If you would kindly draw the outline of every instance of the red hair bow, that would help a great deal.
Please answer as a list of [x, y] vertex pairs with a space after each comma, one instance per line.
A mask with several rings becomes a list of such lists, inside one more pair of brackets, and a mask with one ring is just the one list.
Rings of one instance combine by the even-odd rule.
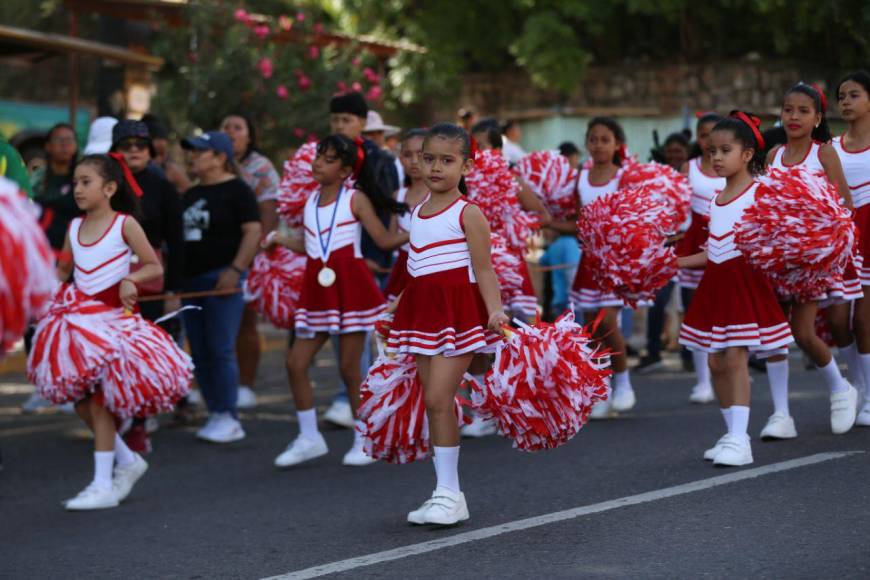
[[360, 136], [353, 140], [357, 147], [356, 158], [353, 169], [353, 176], [356, 181], [358, 179], [363, 167], [365, 160], [364, 141]]
[[821, 112], [822, 114], [826, 113], [827, 109], [827, 101], [826, 96], [824, 92], [818, 84], [812, 82], [811, 87], [817, 92], [820, 98]]
[[761, 120], [757, 117], [748, 115], [741, 111], [733, 111], [730, 116], [744, 122], [752, 131], [760, 149], [765, 149], [765, 141], [760, 131]]
[[137, 197], [137, 198], [141, 198], [144, 193], [133, 175], [122, 154], [115, 152], [109, 152], [108, 156], [117, 161], [121, 167], [126, 181], [129, 186]]

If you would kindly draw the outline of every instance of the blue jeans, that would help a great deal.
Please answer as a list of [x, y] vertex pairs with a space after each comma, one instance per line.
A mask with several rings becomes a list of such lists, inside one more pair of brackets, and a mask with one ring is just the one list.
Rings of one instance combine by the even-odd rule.
[[655, 298], [654, 304], [648, 309], [647, 328], [647, 346], [648, 356], [654, 358], [660, 358], [662, 346], [661, 337], [664, 328], [665, 318], [665, 311], [675, 285], [673, 281], [669, 281], [665, 286], [660, 289]]
[[[201, 306], [202, 310], [188, 310], [183, 313], [185, 328], [191, 348], [197, 382], [210, 414], [228, 412], [237, 418], [237, 402], [239, 374], [235, 345], [244, 306], [243, 295], [239, 293], [234, 295], [197, 298], [184, 300], [185, 305]], [[213, 289], [222, 270], [211, 271], [184, 281], [184, 291], [203, 291]]]

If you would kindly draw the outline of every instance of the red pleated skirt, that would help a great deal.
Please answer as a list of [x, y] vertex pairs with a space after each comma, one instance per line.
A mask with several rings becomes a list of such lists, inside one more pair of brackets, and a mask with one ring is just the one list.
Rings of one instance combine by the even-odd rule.
[[392, 268], [386, 285], [385, 292], [388, 301], [392, 302], [406, 287], [411, 277], [407, 269], [408, 253], [404, 250], [400, 250], [397, 258]]
[[863, 260], [859, 268], [860, 282], [862, 286], [870, 286], [870, 267], [868, 267], [870, 258], [870, 204], [867, 204], [855, 209], [854, 219], [860, 234], [858, 245], [859, 252]]

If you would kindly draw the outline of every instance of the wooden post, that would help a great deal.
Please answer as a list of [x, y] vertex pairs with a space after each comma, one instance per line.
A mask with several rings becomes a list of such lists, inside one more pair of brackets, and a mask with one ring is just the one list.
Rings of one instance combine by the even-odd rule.
[[[78, 56], [75, 52], [71, 52], [69, 56], [69, 105], [70, 123], [74, 131], [76, 130], [77, 113], [79, 94]], [[76, 10], [71, 10], [69, 20], [70, 36], [78, 38], [78, 16]]]

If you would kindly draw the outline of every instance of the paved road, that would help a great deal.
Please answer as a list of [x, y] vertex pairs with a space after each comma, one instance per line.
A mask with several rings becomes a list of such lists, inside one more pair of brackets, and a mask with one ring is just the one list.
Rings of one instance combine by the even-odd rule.
[[[58, 502], [80, 490], [91, 477], [90, 445], [74, 418], [57, 414], [21, 417], [16, 408], [29, 392], [19, 377], [0, 377], [0, 438], [5, 464], [0, 476], [0, 578], [262, 578], [309, 569], [301, 578], [335, 570], [334, 578], [477, 578], [682, 577], [870, 578], [870, 428], [835, 437], [829, 433], [826, 396], [816, 374], [801, 370], [799, 360], [793, 360], [793, 410], [801, 437], [794, 442], [754, 443], [754, 471], [717, 469], [700, 459], [701, 452], [719, 436], [721, 420], [715, 407], [686, 404], [691, 378], [673, 371], [634, 379], [640, 402], [635, 412], [619, 420], [593, 423], [562, 449], [536, 454], [519, 453], [498, 436], [463, 444], [460, 474], [473, 519], [453, 529], [420, 529], [405, 525], [405, 513], [426, 498], [435, 481], [430, 463], [344, 468], [339, 462], [350, 443], [350, 432], [326, 428], [329, 456], [289, 471], [274, 470], [272, 460], [295, 432], [279, 351], [266, 354], [261, 374], [262, 406], [243, 417], [249, 437], [239, 444], [221, 447], [198, 443], [193, 428], [163, 428], [155, 437], [150, 470], [126, 503], [114, 510], [74, 514], [64, 512]], [[337, 386], [332, 360], [324, 355], [314, 371], [321, 407]], [[765, 377], [756, 373], [752, 433], [760, 431], [770, 406]], [[339, 566], [310, 569], [351, 559]]]

